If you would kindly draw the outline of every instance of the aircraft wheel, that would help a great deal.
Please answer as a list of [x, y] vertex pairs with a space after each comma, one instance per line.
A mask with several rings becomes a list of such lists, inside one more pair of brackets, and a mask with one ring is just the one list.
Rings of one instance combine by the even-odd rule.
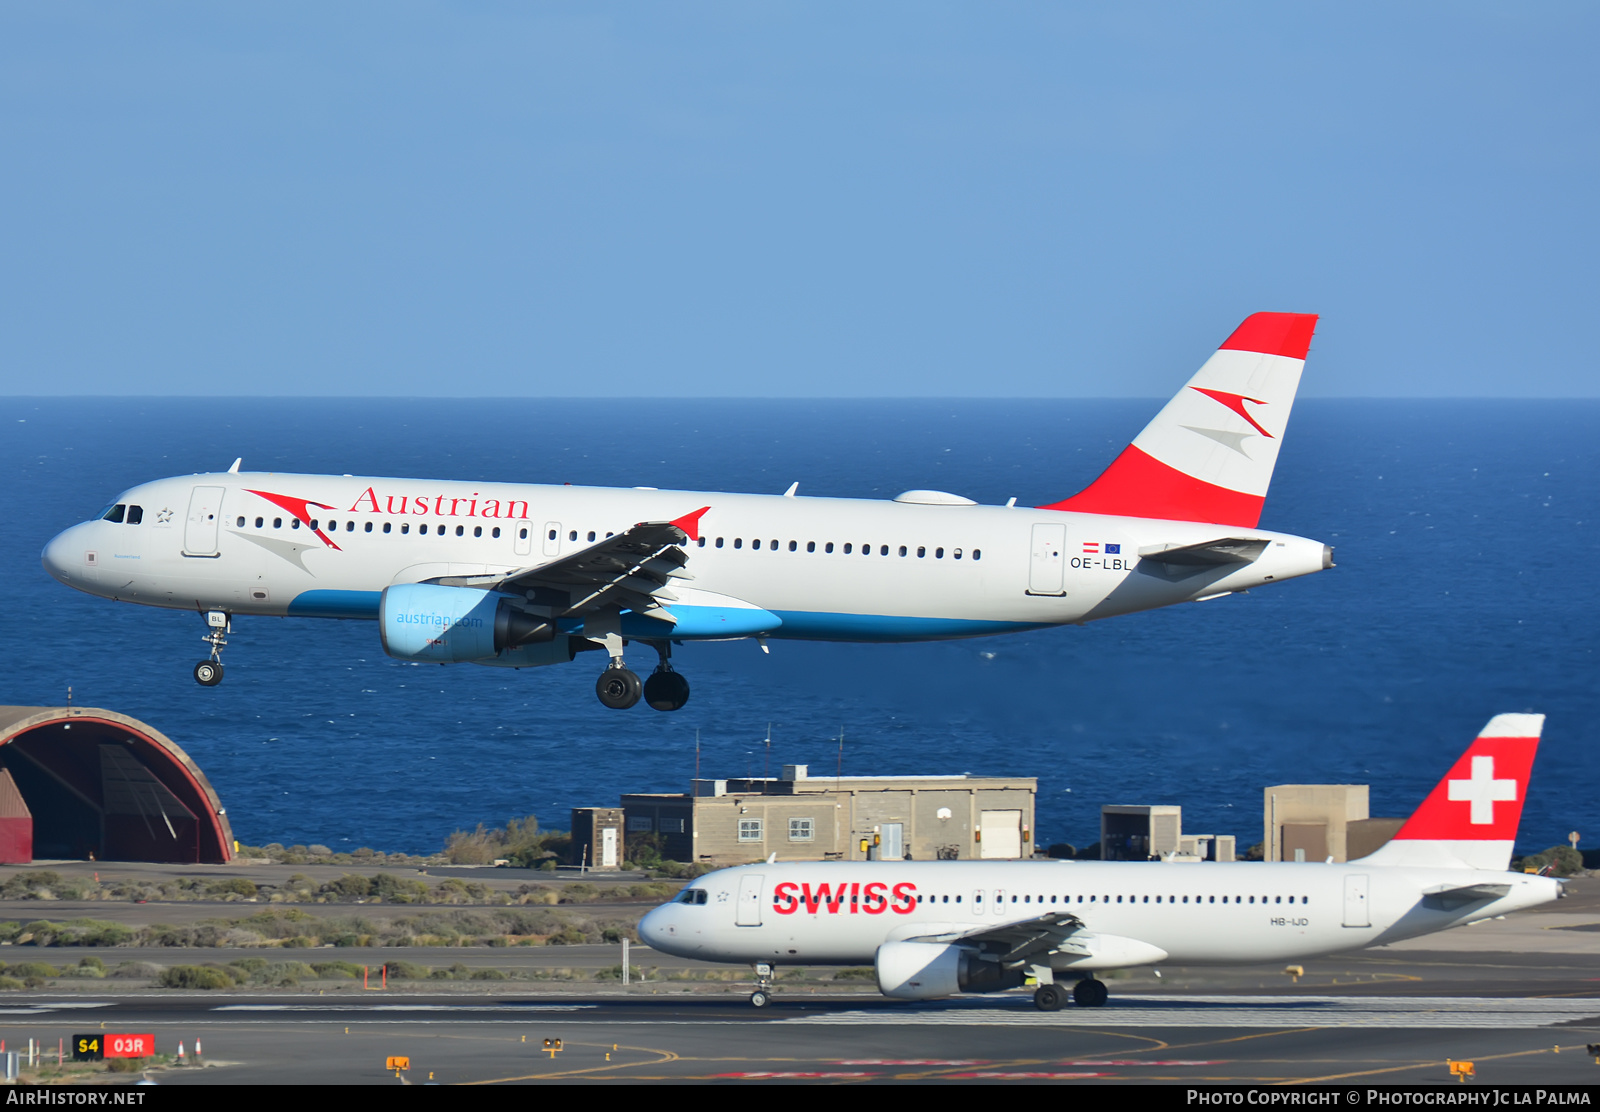
[[1092, 978], [1088, 978], [1078, 982], [1074, 989], [1073, 995], [1076, 1004], [1081, 1007], [1099, 1007], [1104, 1006], [1108, 998], [1108, 991], [1104, 983]]
[[602, 704], [611, 709], [626, 709], [635, 705], [639, 700], [642, 688], [641, 682], [637, 674], [625, 668], [611, 668], [602, 673], [597, 681], [596, 688], [597, 695]]
[[1038, 986], [1034, 995], [1034, 1002], [1037, 1009], [1041, 1011], [1051, 1012], [1060, 1010], [1064, 1001], [1064, 995], [1061, 989], [1052, 983]]
[[660, 711], [674, 711], [682, 708], [689, 700], [689, 685], [687, 680], [678, 672], [657, 671], [646, 680], [643, 687], [644, 700], [654, 709]]
[[754, 1007], [761, 1008], [766, 1006], [770, 1001], [770, 997], [768, 993], [764, 991], [757, 990], [750, 995], [750, 1002]]
[[215, 686], [222, 681], [224, 673], [223, 665], [219, 662], [210, 660], [203, 660], [195, 665], [193, 672], [196, 682], [203, 686]]

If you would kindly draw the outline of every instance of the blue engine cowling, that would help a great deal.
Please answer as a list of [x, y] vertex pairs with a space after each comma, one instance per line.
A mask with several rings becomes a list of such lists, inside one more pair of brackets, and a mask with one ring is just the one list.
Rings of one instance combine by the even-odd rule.
[[487, 590], [422, 583], [393, 585], [383, 591], [379, 607], [379, 630], [384, 651], [392, 657], [408, 661], [493, 663], [518, 667], [563, 662], [573, 658], [567, 636], [558, 634], [554, 623], [519, 610], [510, 596]]

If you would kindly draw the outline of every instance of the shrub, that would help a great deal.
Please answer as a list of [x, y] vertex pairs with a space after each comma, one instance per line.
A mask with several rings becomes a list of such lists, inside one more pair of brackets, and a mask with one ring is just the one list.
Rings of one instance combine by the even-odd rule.
[[345, 961], [324, 962], [313, 963], [312, 968], [316, 975], [323, 978], [336, 978], [340, 977], [353, 978], [361, 975], [363, 970], [361, 966]]
[[114, 979], [138, 979], [145, 980], [157, 978], [162, 972], [161, 968], [151, 963], [136, 961], [126, 961], [120, 963], [110, 971], [109, 976]]
[[106, 1070], [112, 1073], [136, 1073], [144, 1071], [146, 1059], [140, 1058], [112, 1058], [107, 1061]]
[[428, 967], [402, 960], [389, 960], [383, 967], [387, 972], [387, 977], [391, 980], [422, 980], [429, 978], [430, 972]]
[[20, 990], [26, 987], [23, 981], [7, 976], [0, 976], [0, 991], [11, 991]]
[[400, 903], [408, 903], [421, 902], [427, 898], [428, 886], [420, 880], [404, 879], [385, 873], [372, 876], [370, 890], [372, 895], [382, 898], [385, 902]]
[[247, 898], [257, 896], [258, 888], [255, 883], [244, 877], [233, 877], [225, 880], [213, 882], [207, 885], [206, 890], [209, 894], [219, 895], [236, 894]]
[[345, 899], [364, 898], [371, 894], [372, 884], [366, 877], [347, 873], [336, 880], [324, 885], [320, 891], [338, 898]]
[[234, 979], [223, 968], [211, 965], [205, 966], [180, 965], [170, 967], [162, 972], [157, 980], [158, 985], [165, 988], [210, 990], [230, 988], [235, 984]]
[[582, 945], [588, 943], [588, 938], [585, 932], [574, 926], [569, 925], [547, 937], [546, 944], [553, 945]]
[[7, 966], [6, 973], [11, 976], [25, 979], [34, 979], [55, 977], [60, 975], [59, 971], [53, 966], [40, 962], [23, 962], [18, 964]]

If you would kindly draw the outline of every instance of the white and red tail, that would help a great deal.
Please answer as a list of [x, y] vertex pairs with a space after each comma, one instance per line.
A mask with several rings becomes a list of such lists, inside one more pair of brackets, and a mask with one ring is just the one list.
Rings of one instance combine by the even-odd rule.
[[1389, 843], [1362, 860], [1375, 865], [1396, 866], [1457, 867], [1504, 871], [1509, 865], [1544, 719], [1541, 714], [1503, 714], [1495, 716]]
[[1249, 316], [1184, 387], [1100, 476], [1080, 493], [1042, 509], [1213, 523], [1251, 528], [1257, 525], [1317, 320], [1316, 314], [1260, 313]]

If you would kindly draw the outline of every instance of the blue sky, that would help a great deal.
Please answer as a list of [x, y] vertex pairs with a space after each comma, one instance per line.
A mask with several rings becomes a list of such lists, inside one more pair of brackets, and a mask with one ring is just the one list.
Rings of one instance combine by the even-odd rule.
[[1268, 309], [1325, 314], [1303, 390], [1313, 396], [1596, 396], [1597, 8], [1591, 4], [1289, 4], [386, 3], [7, 4], [0, 13], [0, 393], [540, 396], [1168, 396], [1247, 312]]

